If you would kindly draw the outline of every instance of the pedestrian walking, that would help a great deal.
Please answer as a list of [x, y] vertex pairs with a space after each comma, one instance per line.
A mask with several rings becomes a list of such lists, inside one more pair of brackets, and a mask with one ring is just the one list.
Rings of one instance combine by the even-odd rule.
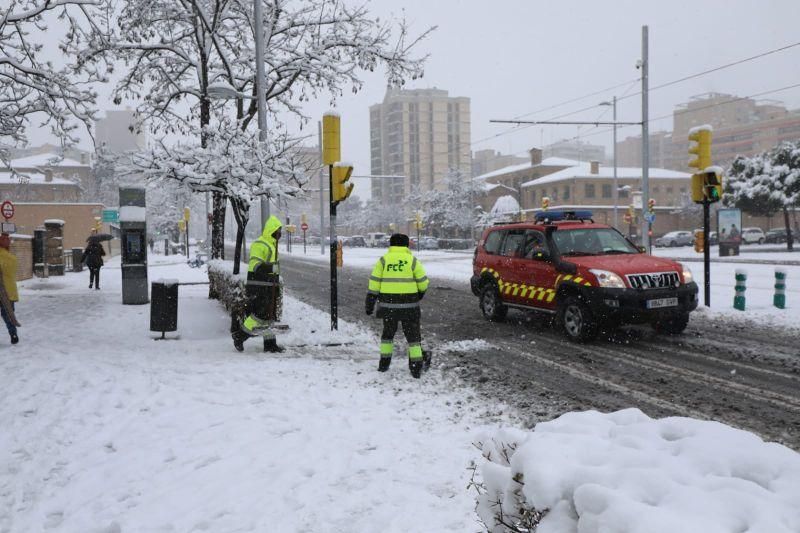
[[90, 237], [82, 256], [82, 263], [85, 263], [90, 272], [89, 288], [100, 289], [100, 270], [104, 263], [103, 258], [105, 252], [103, 247], [99, 240]]
[[365, 309], [367, 315], [373, 314], [377, 303], [377, 317], [383, 319], [383, 331], [381, 337], [380, 350], [379, 371], [384, 372], [389, 369], [393, 350], [393, 339], [400, 324], [408, 344], [409, 369], [413, 378], [419, 378], [423, 368], [423, 351], [421, 345], [421, 314], [419, 302], [424, 296], [429, 284], [423, 265], [409, 250], [409, 237], [403, 234], [393, 234], [390, 239], [388, 252], [376, 263], [369, 280]]
[[277, 217], [271, 215], [266, 222], [261, 236], [251, 244], [246, 285], [247, 299], [247, 316], [242, 323], [240, 328], [232, 333], [234, 347], [240, 352], [244, 350], [244, 343], [249, 337], [259, 336], [263, 338], [264, 351], [276, 353], [285, 351], [278, 344], [271, 326], [277, 319], [280, 294], [280, 273], [278, 253], [278, 242], [281, 237], [282, 224]]
[[10, 338], [11, 344], [17, 344], [19, 341], [17, 329], [19, 325], [14, 314], [15, 308], [15, 303], [19, 300], [16, 282], [17, 268], [18, 264], [16, 256], [10, 252], [10, 246], [11, 242], [10, 235], [4, 233], [0, 235], [0, 276], [2, 279], [2, 290], [0, 290], [0, 314], [6, 325]]
[[154, 251], [155, 242], [152, 236], [151, 236], [148, 241], [150, 252], [153, 253]]

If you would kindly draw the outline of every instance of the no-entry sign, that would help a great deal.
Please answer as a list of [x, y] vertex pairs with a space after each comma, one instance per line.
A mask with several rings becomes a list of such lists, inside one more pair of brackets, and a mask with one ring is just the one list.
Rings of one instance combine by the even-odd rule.
[[306, 222], [302, 223], [300, 227], [302, 231], [307, 231], [309, 226], [308, 225], [309, 224], [305, 223]]
[[2, 216], [7, 220], [11, 219], [14, 216], [15, 210], [14, 204], [11, 201], [7, 200], [0, 204], [0, 211], [2, 212]]

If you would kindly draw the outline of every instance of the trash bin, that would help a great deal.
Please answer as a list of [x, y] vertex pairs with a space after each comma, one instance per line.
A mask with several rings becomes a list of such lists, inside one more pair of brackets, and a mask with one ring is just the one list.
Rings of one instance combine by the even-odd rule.
[[81, 272], [83, 269], [82, 261], [83, 249], [81, 248], [72, 248], [71, 252], [72, 256], [72, 272]]
[[166, 280], [163, 279], [152, 282], [151, 291], [150, 330], [162, 333], [161, 338], [165, 338], [165, 332], [173, 332], [177, 330], [178, 296], [178, 290], [179, 284], [178, 280]]

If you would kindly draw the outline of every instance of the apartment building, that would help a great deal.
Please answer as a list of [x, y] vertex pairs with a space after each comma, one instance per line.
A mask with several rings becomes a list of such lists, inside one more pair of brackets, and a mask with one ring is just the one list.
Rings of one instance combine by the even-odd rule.
[[443, 178], [450, 169], [459, 169], [468, 177], [471, 173], [470, 130], [470, 99], [465, 97], [449, 97], [447, 90], [429, 89], [404, 90], [389, 88], [383, 102], [370, 107], [371, 174], [386, 176], [399, 176], [395, 178], [372, 179], [372, 198], [388, 204], [399, 205], [414, 188], [424, 192], [441, 188]]
[[[782, 103], [770, 100], [761, 101], [720, 93], [706, 93], [692, 98], [676, 107], [673, 113], [673, 131], [650, 134], [650, 152], [651, 164], [674, 170], [688, 170], [689, 146], [688, 134], [691, 127], [709, 123], [713, 128], [712, 154], [715, 164], [725, 167], [739, 155], [750, 156], [773, 148], [782, 142], [800, 140], [800, 110], [788, 110]], [[618, 164], [626, 166], [641, 166], [641, 135], [627, 138], [617, 143]]]
[[569, 159], [581, 162], [595, 161], [606, 162], [605, 147], [602, 145], [595, 145], [578, 140], [563, 140], [543, 147], [543, 154], [544, 158], [558, 157], [559, 158]]
[[492, 149], [476, 150], [472, 156], [472, 176], [476, 177], [508, 166], [522, 164], [528, 161], [528, 157], [506, 154], [501, 153]]

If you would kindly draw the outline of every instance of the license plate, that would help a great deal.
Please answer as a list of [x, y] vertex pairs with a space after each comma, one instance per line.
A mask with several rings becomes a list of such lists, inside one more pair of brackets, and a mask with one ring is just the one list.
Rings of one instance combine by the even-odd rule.
[[667, 298], [648, 300], [646, 305], [648, 309], [652, 309], [668, 307], [673, 307], [678, 305], [678, 298], [675, 297], [671, 298]]

